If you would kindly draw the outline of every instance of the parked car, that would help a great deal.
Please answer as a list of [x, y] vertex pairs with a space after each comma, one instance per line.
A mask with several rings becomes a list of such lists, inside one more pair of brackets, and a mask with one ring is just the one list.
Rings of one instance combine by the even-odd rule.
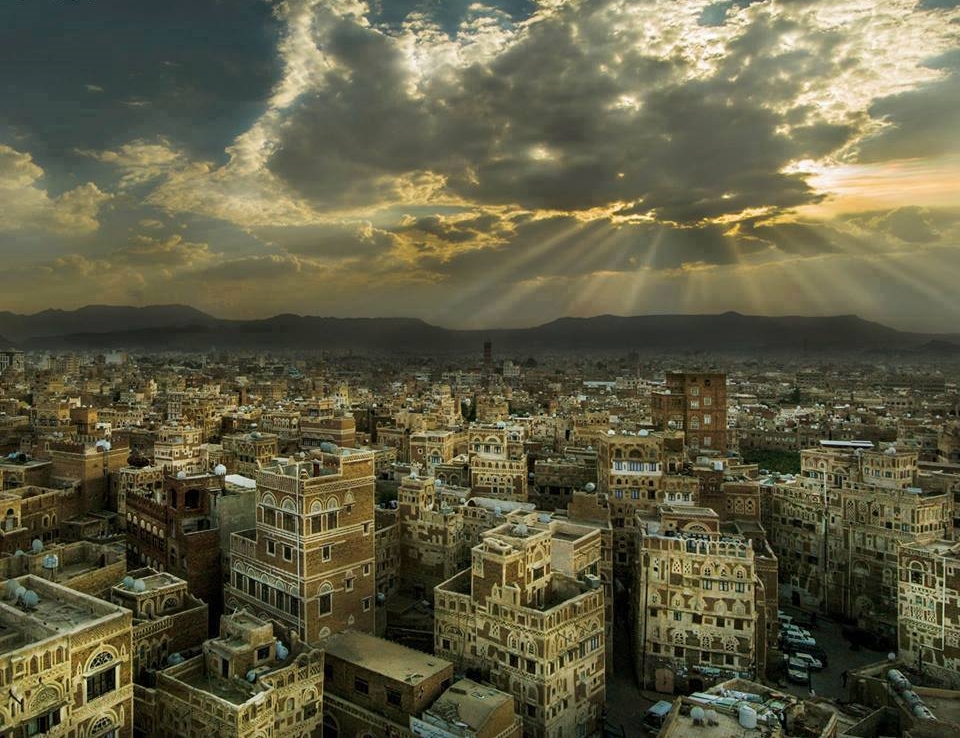
[[818, 659], [807, 653], [801, 652], [797, 652], [790, 657], [791, 661], [795, 661], [804, 663], [807, 669], [813, 671], [818, 671], [824, 668], [823, 663]]
[[781, 633], [782, 633], [790, 637], [801, 638], [812, 638], [810, 631], [801, 628], [795, 625], [790, 624], [781, 625]]
[[805, 653], [810, 655], [820, 661], [825, 669], [828, 665], [828, 656], [825, 650], [819, 646], [795, 646], [789, 647], [784, 644], [784, 651], [791, 654], [796, 654]]
[[648, 730], [654, 733], [658, 732], [667, 718], [672, 708], [673, 703], [662, 699], [647, 709], [643, 719], [643, 726]]
[[799, 684], [807, 684], [810, 680], [810, 675], [808, 670], [802, 665], [788, 663], [787, 672], [787, 677], [791, 682]]
[[789, 647], [812, 647], [817, 645], [816, 640], [812, 638], [785, 636], [782, 640], [783, 645]]

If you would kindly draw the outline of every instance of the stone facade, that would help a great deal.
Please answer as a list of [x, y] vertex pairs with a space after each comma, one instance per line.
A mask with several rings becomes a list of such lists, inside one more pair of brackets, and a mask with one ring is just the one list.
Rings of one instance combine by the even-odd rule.
[[323, 652], [291, 639], [285, 630], [242, 611], [222, 618], [219, 637], [205, 641], [202, 654], [158, 672], [155, 687], [142, 690], [143, 718], [138, 717], [138, 727], [142, 735], [194, 738], [221, 736], [228, 738], [320, 737], [322, 733], [323, 695]]
[[312, 452], [311, 457], [262, 470], [257, 473], [257, 528], [232, 535], [230, 582], [223, 587], [227, 608], [244, 608], [275, 619], [298, 632], [303, 640], [316, 644], [331, 634], [350, 628], [374, 632], [376, 581], [375, 563], [373, 450], [341, 449], [331, 452]]
[[480, 676], [517, 699], [524, 724], [524, 735], [540, 738], [589, 735], [600, 729], [605, 689], [605, 597], [598, 581], [575, 579], [553, 570], [553, 529], [549, 526], [534, 526], [522, 522], [500, 525], [484, 534], [482, 543], [472, 549], [472, 566], [435, 589], [435, 653], [454, 662], [460, 667], [475, 670]]
[[213, 514], [213, 498], [222, 491], [223, 478], [210, 474], [166, 477], [160, 495], [133, 495], [127, 498], [127, 554], [130, 567], [149, 566], [159, 571], [169, 572], [187, 581], [190, 592], [210, 606], [211, 627], [216, 623], [222, 609], [222, 594], [220, 533]]
[[705, 508], [670, 508], [663, 505], [656, 516], [648, 516], [640, 530], [634, 594], [635, 654], [638, 679], [645, 688], [672, 694], [676, 688], [696, 690], [709, 683], [735, 675], [752, 678], [766, 653], [766, 631], [758, 621], [758, 612], [766, 608], [766, 594], [757, 573], [753, 545], [743, 536], [721, 534], [717, 513]]
[[0, 651], [0, 673], [7, 698], [0, 706], [0, 722], [5, 730], [17, 735], [32, 735], [48, 732], [64, 735], [100, 736], [107, 735], [128, 738], [133, 734], [132, 624], [130, 611], [51, 582], [29, 575], [5, 581], [4, 590], [7, 594], [0, 604], [0, 625], [4, 634]]
[[907, 544], [899, 547], [898, 586], [898, 649], [900, 658], [918, 670], [934, 676], [953, 689], [960, 687], [960, 545], [953, 541], [940, 540], [924, 544]]
[[918, 482], [916, 453], [892, 450], [882, 452], [844, 447], [825, 447], [801, 452], [801, 476], [792, 483], [781, 483], [764, 488], [763, 522], [780, 563], [781, 581], [796, 602], [825, 608], [830, 613], [857, 620], [859, 626], [892, 638], [896, 628], [898, 546], [937, 540], [952, 532], [955, 505], [952, 493], [914, 487]]
[[147, 670], [157, 670], [166, 666], [170, 656], [189, 649], [200, 647], [208, 635], [208, 606], [189, 593], [187, 582], [167, 573], [160, 573], [150, 567], [131, 571], [123, 580], [115, 583], [109, 592], [109, 601], [131, 611], [133, 615], [133, 671], [136, 682], [142, 681]]

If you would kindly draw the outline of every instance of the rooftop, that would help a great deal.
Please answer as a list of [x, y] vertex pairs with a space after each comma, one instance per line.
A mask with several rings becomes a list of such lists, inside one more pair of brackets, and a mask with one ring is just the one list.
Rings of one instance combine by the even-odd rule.
[[[32, 602], [29, 594], [22, 594], [16, 597], [8, 596], [6, 588], [2, 591], [3, 598], [0, 602], [0, 655], [51, 637], [69, 633], [105, 618], [129, 613], [121, 607], [28, 574], [15, 580], [27, 593], [34, 592], [37, 600]], [[30, 602], [29, 608], [23, 604], [25, 600]]]
[[509, 702], [512, 710], [513, 699], [511, 695], [488, 686], [483, 686], [469, 679], [462, 679], [454, 684], [443, 693], [426, 712], [423, 716], [433, 715], [448, 723], [465, 723], [473, 732], [479, 732], [495, 712], [505, 703]]
[[323, 644], [326, 654], [394, 680], [414, 684], [418, 684], [430, 676], [452, 668], [451, 662], [380, 638], [356, 631], [346, 631], [332, 636]]

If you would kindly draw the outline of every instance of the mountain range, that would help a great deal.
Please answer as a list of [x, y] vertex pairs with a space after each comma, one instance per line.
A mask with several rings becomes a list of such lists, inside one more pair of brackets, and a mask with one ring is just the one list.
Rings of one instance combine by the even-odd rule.
[[660, 352], [705, 351], [739, 353], [757, 352], [868, 353], [927, 356], [956, 356], [960, 350], [960, 335], [903, 332], [853, 315], [825, 317], [797, 317], [750, 316], [732, 312], [715, 315], [598, 316], [589, 318], [564, 318], [526, 329], [452, 330], [408, 318], [336, 318], [283, 314], [262, 320], [223, 320], [182, 304], [139, 307], [93, 305], [70, 311], [48, 310], [29, 315], [0, 311], [0, 336], [24, 350], [85, 350], [124, 349], [158, 351], [206, 351], [212, 349], [341, 350], [423, 353], [480, 351], [484, 341], [492, 341], [496, 350], [524, 353], [577, 351]]

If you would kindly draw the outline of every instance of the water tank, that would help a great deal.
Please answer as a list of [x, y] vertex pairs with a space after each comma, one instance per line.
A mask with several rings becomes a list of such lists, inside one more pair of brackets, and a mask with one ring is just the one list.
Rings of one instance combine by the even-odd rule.
[[584, 487], [585, 492], [591, 493], [595, 491], [596, 489], [596, 485], [592, 482], [588, 482]]
[[705, 719], [708, 726], [714, 726], [719, 724], [718, 714], [716, 710], [710, 709], [705, 710]]
[[920, 719], [929, 720], [936, 720], [935, 716], [927, 706], [921, 703], [914, 706], [912, 709], [913, 714]]
[[898, 693], [902, 693], [912, 687], [908, 679], [898, 669], [890, 669], [887, 673], [888, 680], [894, 687]]
[[551, 519], [550, 513], [539, 513], [538, 519], [540, 523], [549, 523]]
[[184, 479], [188, 476], [187, 475], [186, 471], [182, 470], [177, 472], [176, 477], [178, 479]]
[[20, 586], [19, 582], [15, 579], [9, 579], [6, 583], [5, 588], [7, 597], [14, 600], [17, 596], [17, 591]]
[[285, 660], [289, 654], [289, 650], [281, 640], [277, 639], [276, 642], [276, 655], [278, 660], [281, 661]]
[[705, 712], [703, 708], [699, 706], [695, 706], [690, 710], [690, 715], [695, 725], [703, 725], [705, 717]]
[[921, 699], [913, 690], [908, 690], [903, 692], [901, 696], [907, 703], [911, 708], [922, 703]]
[[59, 561], [58, 556], [53, 554], [49, 554], [44, 556], [42, 562], [42, 568], [49, 570], [56, 570], [59, 565]]
[[41, 539], [37, 538], [32, 541], [31, 547], [32, 551], [36, 554], [40, 553], [43, 549], [44, 545]]
[[757, 728], [757, 711], [748, 704], [741, 704], [738, 713], [738, 717], [739, 725], [744, 728], [750, 730]]
[[255, 670], [251, 670], [246, 673], [246, 680], [251, 683], [255, 682], [257, 678], [257, 673]]

